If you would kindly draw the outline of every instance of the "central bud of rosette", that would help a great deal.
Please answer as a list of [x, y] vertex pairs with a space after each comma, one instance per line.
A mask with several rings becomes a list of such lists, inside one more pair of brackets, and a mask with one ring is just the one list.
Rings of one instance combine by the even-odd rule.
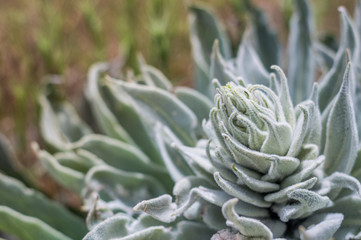
[[242, 86], [237, 86], [233, 83], [229, 83], [226, 87], [221, 87], [216, 97], [217, 110], [212, 111], [218, 116], [218, 122], [223, 123], [224, 128], [221, 127], [220, 130], [224, 137], [232, 137], [244, 146], [253, 150], [270, 154], [276, 154], [282, 156], [286, 155], [289, 150], [292, 140], [293, 130], [290, 124], [287, 122], [279, 99], [274, 92], [270, 89], [261, 85], [252, 85], [247, 88]]
[[[275, 81], [274, 91], [264, 85], [249, 85], [229, 83], [225, 86], [219, 86], [215, 97], [216, 107], [211, 110], [210, 119], [213, 137], [208, 152], [213, 165], [217, 170], [214, 174], [215, 182], [226, 192], [244, 202], [263, 208], [272, 207], [275, 212], [282, 206], [283, 207], [291, 200], [294, 192], [300, 190], [304, 191], [313, 188], [317, 182], [317, 178], [313, 174], [315, 169], [321, 165], [324, 160], [324, 156], [319, 156], [319, 148], [321, 136], [321, 118], [316, 104], [311, 100], [304, 101], [294, 109], [290, 100], [286, 81], [281, 72], [281, 82]], [[298, 218], [297, 214], [289, 214], [288, 218]]]

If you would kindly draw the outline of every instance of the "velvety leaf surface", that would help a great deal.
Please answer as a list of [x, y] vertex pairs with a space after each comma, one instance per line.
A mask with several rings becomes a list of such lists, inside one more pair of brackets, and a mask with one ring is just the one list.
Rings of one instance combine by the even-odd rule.
[[272, 233], [264, 224], [259, 221], [255, 219], [243, 217], [240, 216], [235, 212], [234, 207], [237, 203], [238, 199], [231, 199], [223, 205], [222, 210], [224, 216], [227, 220], [227, 225], [236, 229], [244, 236], [246, 237], [257, 238], [266, 240], [270, 240], [274, 237]]
[[290, 84], [290, 91], [294, 103], [298, 103], [306, 99], [311, 91], [312, 86], [315, 76], [315, 59], [313, 55], [313, 34], [314, 29], [312, 15], [309, 6], [308, 1], [304, 0], [296, 0], [294, 3], [294, 12], [291, 20], [290, 29], [289, 43], [288, 56], [290, 60], [288, 68], [288, 76]]
[[[341, 16], [341, 29], [342, 33], [341, 35], [340, 46], [335, 57], [335, 59], [331, 69], [321, 80], [320, 85], [320, 98], [319, 102], [320, 106], [320, 110], [323, 111], [331, 101], [337, 94], [339, 90], [343, 80], [343, 71], [346, 67], [350, 57], [353, 57], [357, 42], [356, 37], [357, 37], [352, 24], [344, 8], [340, 8]], [[347, 55], [347, 51], [349, 51], [350, 56]], [[356, 61], [355, 64], [359, 64]]]
[[350, 173], [354, 164], [357, 152], [358, 142], [358, 136], [355, 116], [351, 93], [351, 86], [350, 65], [349, 63], [345, 73], [343, 83], [328, 117], [326, 138], [325, 149], [324, 153], [326, 157], [325, 166], [325, 172], [330, 174], [336, 171], [344, 172], [348, 174]]
[[317, 239], [320, 240], [327, 240], [331, 239], [335, 232], [337, 231], [341, 224], [343, 220], [343, 216], [344, 215], [335, 213], [336, 214], [317, 214], [307, 219], [302, 225], [303, 226], [307, 227], [307, 229], [301, 228], [301, 240]]

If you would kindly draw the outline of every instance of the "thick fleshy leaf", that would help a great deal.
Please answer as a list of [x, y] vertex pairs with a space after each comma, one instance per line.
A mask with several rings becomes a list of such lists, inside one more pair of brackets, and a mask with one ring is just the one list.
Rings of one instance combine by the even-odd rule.
[[[341, 29], [342, 33], [341, 35], [340, 46], [337, 53], [335, 58], [334, 63], [330, 71], [321, 79], [320, 86], [320, 96], [319, 105], [322, 112], [337, 94], [339, 90], [343, 80], [344, 72], [343, 72], [346, 67], [350, 57], [354, 57], [354, 52], [356, 48], [357, 42], [356, 34], [353, 26], [344, 8], [340, 8], [341, 16]], [[348, 50], [351, 56], [347, 55]]]
[[[187, 176], [176, 183], [173, 189], [173, 193], [177, 198], [177, 205], [179, 206], [184, 204], [187, 200], [189, 196], [190, 191], [194, 188], [201, 186], [209, 188], [214, 188], [217, 186], [205, 178], [194, 176]], [[221, 194], [220, 192], [220, 197], [222, 198]]]
[[296, 122], [296, 118], [290, 94], [286, 76], [280, 67], [273, 65], [272, 64], [271, 69], [277, 70], [280, 80], [279, 93], [280, 103], [281, 103], [284, 114], [287, 121], [291, 126], [293, 129], [295, 126]]
[[[263, 117], [263, 121], [264, 120], [267, 127], [268, 133], [267, 137], [266, 137], [260, 150], [262, 153], [271, 154], [275, 154], [280, 156], [284, 156], [287, 152], [290, 147], [293, 147], [289, 145], [292, 143], [292, 130], [289, 124], [282, 122], [271, 121]], [[261, 113], [260, 116], [262, 116]]]
[[58, 231], [63, 233], [70, 237], [70, 238], [79, 239], [87, 232], [86, 227], [83, 221], [64, 207], [58, 203], [52, 202], [40, 193], [26, 187], [19, 181], [6, 176], [0, 173], [0, 191], [2, 194], [0, 198], [0, 205], [4, 205], [22, 214], [39, 219]]
[[270, 218], [266, 218], [264, 219], [260, 219], [260, 220], [266, 227], [270, 229], [273, 235], [274, 239], [275, 240], [282, 240], [284, 239], [279, 237], [283, 236], [287, 229], [287, 227], [286, 223], [282, 222], [282, 221]]
[[341, 20], [341, 36], [340, 43], [343, 47], [348, 48], [352, 56], [351, 57], [356, 57], [358, 56], [353, 56], [356, 51], [357, 53], [359, 42], [358, 35], [357, 33], [354, 25], [350, 18], [349, 19], [348, 13], [345, 7], [342, 6], [338, 8], [342, 19]]
[[[140, 108], [136, 104], [133, 100], [131, 96], [121, 87], [116, 84], [114, 79], [110, 80], [108, 79], [106, 80], [107, 84], [103, 88], [104, 93], [103, 96], [105, 101], [107, 105], [114, 115], [115, 118], [118, 123], [118, 125], [124, 127], [129, 135], [134, 141], [136, 146], [141, 150], [155, 162], [161, 162], [161, 158], [158, 150], [153, 140], [154, 138], [154, 126], [156, 121], [160, 121], [155, 117], [150, 115], [150, 113], [156, 113], [153, 111], [149, 112], [142, 112]], [[142, 87], [147, 88], [151, 91], [157, 88], [146, 87]], [[134, 83], [127, 83], [137, 87], [139, 86]]]
[[217, 172], [214, 174], [214, 178], [217, 183], [225, 192], [234, 197], [236, 197], [241, 200], [245, 202], [258, 207], [262, 207], [266, 208], [271, 206], [271, 204], [267, 202], [263, 199], [263, 195], [260, 195], [262, 194], [250, 190], [249, 188], [236, 184], [225, 179]]
[[221, 140], [226, 144], [224, 149], [230, 149], [230, 155], [234, 158], [235, 162], [239, 163], [241, 165], [249, 168], [255, 170], [259, 171], [263, 173], [267, 172], [271, 164], [270, 161], [266, 161], [266, 159], [269, 159], [266, 154], [258, 152], [259, 151], [254, 151], [241, 144], [235, 139], [229, 135], [224, 135], [224, 133], [222, 137], [221, 135]]
[[44, 222], [34, 217], [27, 216], [20, 213], [10, 208], [4, 206], [0, 206], [0, 230], [3, 232], [12, 234], [20, 239], [25, 240], [43, 239], [62, 240], [70, 240], [72, 239], [51, 227]]
[[317, 214], [312, 216], [302, 223], [302, 226], [307, 228], [300, 228], [301, 240], [308, 240], [312, 239], [323, 240], [327, 240], [332, 239], [332, 238], [334, 234], [339, 228], [344, 218], [342, 214], [336, 213], [332, 214]]
[[[141, 121], [146, 123], [148, 128], [153, 127], [155, 123], [159, 121], [171, 129], [178, 138], [188, 145], [194, 145], [196, 137], [194, 132], [197, 125], [197, 119], [193, 112], [184, 104], [173, 95], [166, 91], [157, 88], [153, 88], [130, 83], [112, 80], [108, 80], [108, 85], [115, 95], [115, 96], [119, 101], [123, 101], [136, 112]], [[120, 97], [119, 94], [123, 94]], [[133, 129], [134, 131], [138, 129]]]
[[210, 11], [202, 7], [198, 6], [191, 6], [189, 9], [190, 35], [190, 39], [192, 46], [192, 51], [196, 69], [197, 74], [195, 83], [196, 89], [203, 93], [211, 99], [213, 98], [211, 82], [213, 80], [209, 78], [210, 59], [213, 45], [215, 40], [218, 39], [220, 47], [220, 51], [225, 58], [228, 59], [231, 57], [231, 49], [229, 40], [223, 28], [218, 21]]
[[72, 143], [78, 140], [85, 135], [91, 133], [91, 131], [87, 125], [80, 119], [72, 105], [65, 101], [61, 102], [57, 102], [51, 103], [45, 96], [41, 96], [39, 100], [41, 108], [40, 127], [41, 132], [43, 137], [47, 143], [58, 150], [65, 150], [69, 148]]
[[58, 163], [65, 167], [67, 167], [80, 172], [85, 173], [92, 167], [96, 165], [102, 164], [106, 164], [102, 160], [92, 153], [83, 149], [79, 149], [74, 152], [71, 151], [67, 152], [59, 152], [53, 155], [56, 160], [58, 161]]
[[[223, 206], [225, 202], [232, 198], [233, 196], [227, 194], [221, 190], [213, 190], [208, 188], [200, 187], [194, 191], [191, 191], [197, 193], [203, 199], [207, 202], [219, 207]], [[266, 209], [250, 204], [245, 201], [239, 200], [235, 207], [235, 211], [239, 214], [243, 216], [250, 217], [267, 217], [270, 215], [269, 214]]]
[[291, 174], [292, 173], [296, 170], [300, 163], [298, 159], [290, 157], [281, 157], [274, 155], [272, 157], [268, 158], [271, 162], [270, 168], [269, 169], [267, 173], [260, 179], [265, 181], [276, 182]]
[[246, 237], [253, 238], [258, 238], [266, 240], [269, 240], [273, 238], [273, 235], [271, 231], [261, 222], [255, 219], [251, 218], [241, 217], [236, 213], [235, 208], [236, 205], [238, 201], [238, 199], [231, 199], [225, 203], [222, 208], [222, 212], [224, 216], [227, 220], [227, 225], [238, 230], [240, 233]]
[[290, 59], [288, 69], [288, 77], [290, 84], [290, 91], [294, 103], [298, 103], [306, 99], [311, 91], [312, 86], [315, 76], [315, 59], [313, 55], [313, 32], [314, 30], [313, 21], [307, 0], [296, 0], [294, 3], [294, 12], [291, 20], [288, 55]]
[[345, 239], [356, 240], [360, 240], [361, 238], [360, 232], [360, 228], [356, 226], [341, 226], [338, 231], [334, 234], [333, 239]]
[[175, 94], [187, 107], [193, 111], [193, 112], [197, 117], [199, 123], [200, 123], [204, 120], [202, 119], [208, 119], [209, 115], [209, 112], [213, 105], [212, 101], [209, 100], [206, 96], [195, 90], [190, 88], [184, 87], [176, 87], [175, 90]]
[[361, 198], [361, 185], [359, 181], [355, 178], [347, 174], [338, 172], [336, 172], [322, 180], [320, 189], [316, 192], [323, 195], [328, 195], [330, 198], [335, 199], [340, 191], [341, 189], [346, 188], [350, 190]]
[[344, 69], [346, 69], [347, 63], [346, 51], [342, 50], [344, 51], [339, 50], [335, 58], [335, 60], [333, 66], [321, 80], [320, 85], [319, 103], [320, 109], [322, 112], [326, 110], [327, 106], [331, 103], [332, 99], [336, 96], [339, 90], [343, 80], [344, 73]]
[[144, 173], [148, 173], [152, 174], [157, 173], [160, 178], [167, 178], [167, 173], [163, 167], [155, 163], [138, 148], [134, 146], [106, 136], [102, 135], [91, 134], [84, 137], [80, 141], [73, 145], [73, 150], [85, 150], [93, 154], [103, 161], [109, 165], [122, 170], [127, 171], [139, 172]]
[[258, 171], [262, 173], [269, 173], [264, 176], [262, 180], [266, 180], [273, 179], [273, 180], [282, 178], [287, 175], [291, 174], [292, 172], [296, 170], [299, 165], [299, 160], [295, 158], [291, 157], [274, 155], [275, 154], [268, 154], [252, 150], [237, 142], [237, 140], [230, 136], [224, 135], [228, 147], [232, 150], [233, 154], [234, 160], [241, 165]]
[[172, 197], [169, 195], [163, 195], [156, 198], [148, 200], [144, 200], [136, 205], [134, 208], [135, 211], [142, 211], [150, 215], [156, 219], [167, 223], [173, 222], [176, 218], [177, 217], [174, 213], [177, 208], [176, 204], [172, 202]]
[[[361, 138], [361, 81], [360, 79], [360, 83], [356, 82], [356, 86], [355, 97], [354, 101], [355, 111], [357, 126], [359, 137], [360, 140]], [[358, 74], [360, 77], [361, 79], [361, 65], [360, 68], [360, 73], [355, 73]]]
[[162, 159], [164, 165], [171, 179], [175, 182], [180, 180], [189, 175], [193, 175], [193, 172], [184, 159], [179, 153], [173, 146], [175, 144], [181, 145], [181, 142], [173, 135], [169, 129], [165, 127], [160, 124], [156, 124], [156, 131], [155, 140], [159, 149]]
[[223, 26], [221, 24], [211, 11], [203, 6], [193, 5], [189, 7], [191, 35], [191, 42], [194, 47], [196, 47], [192, 41], [199, 41], [201, 48], [199, 49], [195, 49], [192, 51], [202, 51], [201, 53], [209, 64], [213, 44], [216, 39], [219, 41], [220, 51], [225, 58], [227, 59], [231, 58], [231, 50], [230, 41]]
[[[222, 207], [225, 202], [233, 197], [222, 190], [214, 190], [211, 188], [203, 187], [204, 185], [200, 186], [202, 187], [197, 187], [188, 192], [190, 193], [187, 198], [183, 203], [183, 206], [193, 202], [192, 198], [198, 198], [200, 197], [207, 202], [219, 207]], [[246, 202], [247, 201], [238, 201], [238, 202], [235, 208], [237, 213], [243, 216], [252, 217], [268, 217], [269, 215], [268, 211], [265, 209]], [[180, 194], [176, 195], [179, 200]], [[177, 183], [177, 187], [179, 188], [179, 184]]]
[[108, 136], [121, 140], [128, 143], [134, 143], [134, 142], [125, 129], [121, 126], [117, 120], [116, 116], [111, 111], [107, 105], [102, 95], [104, 93], [104, 89], [100, 86], [102, 77], [110, 68], [109, 64], [105, 63], [98, 63], [91, 66], [88, 75], [88, 81], [86, 95], [95, 116], [95, 118], [102, 129]]
[[301, 149], [303, 146], [306, 135], [309, 131], [310, 126], [313, 124], [311, 121], [313, 119], [313, 115], [312, 114], [314, 113], [313, 109], [315, 108], [315, 104], [311, 101], [307, 101], [302, 103], [297, 106], [300, 111], [299, 118], [298, 116], [297, 123], [293, 132], [292, 141], [287, 153], [287, 156], [296, 157], [300, 153]]
[[206, 177], [213, 174], [216, 170], [209, 160], [205, 150], [204, 148], [194, 148], [183, 146], [181, 146], [175, 145], [175, 147], [182, 155], [188, 163], [189, 166], [193, 168], [196, 172], [199, 172]]
[[295, 191], [301, 189], [311, 189], [316, 183], [318, 178], [314, 177], [313, 178], [303, 181], [280, 190], [277, 192], [271, 193], [266, 195], [264, 198], [266, 201], [271, 202], [281, 203], [287, 201], [289, 198], [289, 194], [290, 194]]
[[131, 226], [134, 220], [128, 216], [122, 215], [117, 215], [106, 220], [98, 225], [83, 238], [83, 240], [113, 239], [116, 240], [131, 240], [152, 239], [167, 240], [172, 239], [171, 236], [170, 230], [162, 226], [155, 226], [143, 229], [139, 231], [132, 231]]
[[205, 224], [210, 228], [216, 231], [220, 229], [222, 229], [226, 228], [226, 223], [221, 211], [221, 207], [213, 205], [210, 205], [206, 207], [202, 215], [202, 219]]
[[169, 80], [165, 77], [163, 73], [154, 67], [148, 65], [142, 60], [139, 61], [140, 65], [140, 69], [142, 74], [142, 76], [145, 80], [145, 81], [148, 85], [157, 87], [161, 89], [169, 91], [172, 89], [172, 85]]
[[210, 73], [210, 77], [213, 81], [213, 79], [217, 79], [221, 85], [226, 85], [227, 82], [236, 82], [236, 78], [233, 74], [228, 64], [225, 60], [221, 54], [219, 47], [219, 43], [217, 39], [214, 43], [211, 58]]
[[243, 79], [248, 83], [253, 84], [261, 84], [267, 86], [269, 85], [269, 77], [268, 72], [263, 65], [259, 57], [254, 49], [251, 44], [250, 33], [246, 32], [243, 37], [242, 43], [240, 44], [235, 62], [236, 66], [235, 67], [235, 73]]
[[38, 146], [33, 145], [33, 149], [37, 155], [38, 158], [51, 176], [62, 185], [67, 188], [77, 192], [77, 193], [81, 193], [84, 186], [84, 174], [76, 170], [63, 166], [51, 155], [45, 151], [41, 151]]
[[321, 136], [320, 153], [324, 154], [325, 145], [327, 137], [327, 126], [330, 114], [331, 111], [335, 103], [335, 99], [336, 101], [335, 97], [328, 105], [326, 109], [322, 112], [321, 117]]
[[350, 65], [349, 63], [345, 73], [343, 83], [328, 117], [325, 148], [324, 153], [326, 157], [325, 166], [324, 165], [326, 174], [331, 174], [336, 171], [343, 172], [347, 174], [351, 172], [353, 166], [356, 158], [358, 143], [358, 136], [355, 116], [351, 94], [351, 86]]
[[[311, 94], [309, 98], [309, 100], [313, 102], [314, 103], [310, 108], [311, 119], [310, 120], [311, 124], [309, 124], [308, 130], [305, 137], [304, 144], [315, 144], [319, 149], [321, 144], [322, 130], [322, 119], [319, 107], [319, 98], [318, 83], [314, 83]], [[318, 151], [317, 155], [321, 152], [319, 151]]]
[[97, 192], [103, 200], [108, 201], [118, 200], [125, 204], [125, 210], [129, 210], [133, 206], [141, 199], [148, 199], [157, 196], [166, 192], [162, 184], [157, 180], [154, 177], [137, 172], [122, 171], [106, 165], [100, 165], [92, 168], [86, 176], [85, 182], [89, 190]]
[[251, 4], [251, 1], [246, 1], [246, 5], [252, 16], [252, 21], [250, 22], [252, 27], [251, 35], [252, 43], [261, 59], [263, 64], [266, 69], [268, 69], [275, 64], [279, 64], [280, 61], [281, 51], [276, 34], [275, 33], [268, 24], [269, 22], [267, 18], [263, 12], [258, 9]]
[[[175, 221], [176, 217], [182, 214], [186, 215], [190, 218], [200, 218], [200, 211], [204, 206], [198, 201], [199, 197], [206, 198], [208, 194], [201, 194], [205, 192], [198, 188], [193, 188], [187, 196], [182, 196], [186, 199], [181, 205], [177, 206], [179, 204], [178, 202], [174, 203], [172, 201], [172, 197], [169, 195], [163, 195], [159, 197], [152, 199], [143, 201], [137, 204], [133, 210], [145, 212], [153, 217], [158, 220], [168, 223]], [[224, 196], [220, 195], [222, 196], [217, 196], [218, 199], [223, 199]], [[211, 196], [211, 202], [213, 200]], [[222, 204], [219, 201], [218, 204]]]
[[242, 182], [244, 184], [254, 191], [262, 193], [265, 192], [271, 192], [276, 191], [280, 189], [280, 187], [278, 184], [260, 180], [248, 175], [247, 174], [240, 165], [233, 164], [232, 169], [233, 171]]
[[[217, 148], [214, 152], [211, 152], [210, 147], [206, 147], [208, 148], [206, 149], [208, 158], [212, 164], [223, 177], [230, 181], [237, 181], [236, 174], [232, 173], [233, 169], [233, 166], [234, 162], [232, 162], [231, 158], [226, 155], [224, 151], [221, 150], [223, 149]], [[259, 174], [255, 177], [259, 179]], [[250, 171], [252, 170], [246, 169]]]
[[291, 219], [296, 219], [304, 217], [309, 215], [316, 211], [327, 207], [333, 204], [332, 203], [331, 200], [327, 197], [322, 196], [312, 191], [304, 189], [297, 189], [288, 193], [288, 198], [291, 200], [296, 201], [299, 203], [289, 204], [284, 206], [280, 206], [274, 205], [273, 210], [277, 212], [280, 218], [283, 222], [287, 222]]
[[314, 160], [305, 160], [301, 162], [300, 166], [297, 171], [290, 176], [284, 179], [281, 184], [281, 188], [285, 188], [295, 184], [299, 183], [309, 177], [314, 171], [317, 168], [324, 162], [325, 158], [322, 154], [321, 156]]
[[342, 223], [342, 227], [351, 227], [356, 228], [353, 233], [357, 233], [357, 229], [359, 230], [361, 223], [360, 215], [361, 213], [361, 199], [359, 196], [355, 195], [350, 195], [337, 200], [336, 200], [332, 206], [328, 208], [323, 209], [319, 212], [324, 213], [340, 213], [344, 215], [344, 219]]
[[[189, 177], [178, 182], [173, 190], [177, 200], [174, 204], [170, 195], [164, 195], [154, 199], [142, 201], [142, 202], [136, 205], [135, 210], [144, 211], [160, 221], [167, 222], [173, 222], [177, 216], [184, 214], [187, 218], [200, 217], [202, 213], [206, 214], [205, 212], [210, 207], [219, 207], [219, 212], [222, 205], [227, 201], [233, 197], [220, 190], [214, 190], [210, 188], [202, 187], [210, 184], [199, 178], [193, 179], [195, 177]], [[235, 206], [235, 211], [243, 216], [256, 217], [265, 217], [269, 216], [267, 210], [255, 206], [246, 202], [241, 201]], [[210, 224], [215, 224], [216, 219], [208, 219], [215, 214], [214, 213], [210, 216], [206, 216], [206, 221]]]

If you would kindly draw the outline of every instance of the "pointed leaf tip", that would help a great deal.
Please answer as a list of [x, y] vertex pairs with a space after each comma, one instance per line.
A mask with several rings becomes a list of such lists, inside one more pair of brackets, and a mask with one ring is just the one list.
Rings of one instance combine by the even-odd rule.
[[351, 86], [352, 80], [350, 74], [351, 66], [350, 61], [347, 65], [344, 75], [343, 82], [339, 91], [335, 98], [334, 103], [329, 115], [327, 123], [325, 150], [324, 153], [326, 157], [325, 166], [325, 170], [327, 174], [331, 174], [336, 171], [343, 172], [349, 174], [351, 171], [356, 158], [358, 141], [358, 135], [353, 102], [351, 95]]

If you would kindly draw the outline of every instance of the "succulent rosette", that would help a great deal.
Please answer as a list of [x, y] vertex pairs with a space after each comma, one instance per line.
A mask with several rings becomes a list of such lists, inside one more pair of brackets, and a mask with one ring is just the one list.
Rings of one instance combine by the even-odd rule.
[[[278, 67], [272, 67], [279, 72], [279, 82], [274, 75], [270, 78], [275, 87], [275, 92], [262, 85], [249, 85], [229, 83], [225, 86], [220, 87], [216, 96], [216, 107], [211, 110], [210, 117], [211, 126], [214, 132], [212, 140], [214, 147], [208, 148], [208, 155], [216, 171], [213, 173], [214, 179], [219, 187], [228, 194], [237, 199], [228, 201], [223, 207], [223, 214], [230, 224], [246, 236], [250, 231], [239, 227], [251, 219], [240, 220], [235, 218], [237, 200], [249, 205], [258, 210], [268, 209], [268, 214], [277, 214], [280, 221], [276, 229], [280, 230], [281, 222], [287, 223], [294, 219], [304, 219], [318, 210], [334, 205], [331, 199], [335, 199], [343, 187], [349, 188], [360, 197], [361, 193], [361, 185], [357, 180], [345, 174], [335, 171], [341, 171], [341, 166], [337, 169], [321, 154], [322, 120], [318, 105], [317, 84], [314, 85], [313, 92], [309, 99], [299, 104], [294, 109], [289, 95], [286, 77]], [[341, 104], [342, 92], [347, 91], [349, 82], [349, 68], [345, 74], [345, 79], [337, 102]], [[355, 122], [351, 121], [350, 128], [357, 133]], [[338, 111], [336, 103], [332, 114]], [[345, 172], [351, 171], [348, 165]], [[358, 137], [354, 133], [355, 143]], [[248, 213], [242, 212], [243, 218]], [[261, 220], [266, 216], [259, 216]], [[287, 229], [286, 223], [283, 229]]]
[[[195, 47], [194, 52], [198, 77], [199, 90], [210, 96], [215, 95], [215, 106], [210, 112], [209, 120], [204, 121], [203, 128], [209, 140], [200, 140], [195, 148], [174, 144], [175, 148], [186, 158], [196, 176], [190, 176], [178, 181], [173, 190], [174, 198], [166, 195], [139, 203], [134, 209], [143, 211], [164, 222], [171, 222], [179, 217], [200, 220], [216, 231], [226, 229], [214, 235], [214, 239], [227, 239], [238, 235], [245, 239], [272, 239], [276, 238], [297, 239], [351, 239], [359, 237], [360, 228], [361, 190], [359, 174], [359, 107], [358, 103], [360, 84], [359, 66], [360, 42], [359, 34], [344, 8], [340, 8], [342, 32], [340, 46], [336, 53], [314, 40], [310, 10], [307, 1], [295, 1], [295, 10], [291, 23], [291, 33], [289, 43], [289, 57], [287, 77], [279, 67], [269, 65], [279, 62], [280, 50], [273, 32], [266, 27], [265, 16], [258, 10], [249, 5], [253, 16], [253, 26], [245, 34], [235, 58], [230, 57], [226, 36], [210, 13], [198, 8], [194, 8], [193, 32], [197, 37], [191, 38], [194, 46], [203, 38], [201, 25], [212, 24], [214, 36], [220, 41], [215, 43], [211, 54]], [[315, 84], [317, 69], [324, 73]], [[201, 56], [212, 55], [207, 63]], [[360, 5], [355, 16], [360, 16]]]
[[[279, 67], [273, 66], [279, 75], [271, 74], [272, 89], [262, 85], [258, 85], [230, 82], [223, 86], [214, 80], [217, 91], [215, 98], [215, 107], [211, 109], [209, 122], [204, 122], [204, 129], [209, 137], [209, 141], [201, 140], [196, 148], [181, 146], [175, 146], [188, 160], [194, 171], [198, 173], [198, 177], [189, 177], [178, 182], [173, 191], [177, 201], [172, 204], [170, 196], [164, 195], [156, 199], [145, 201], [137, 205], [136, 209], [145, 211], [160, 220], [167, 222], [175, 220], [176, 216], [183, 214], [187, 218], [194, 219], [201, 218], [211, 227], [215, 229], [222, 225], [222, 218], [214, 217], [222, 211], [227, 225], [237, 230], [240, 235], [251, 238], [257, 236], [263, 239], [285, 236], [287, 229], [295, 224], [301, 226], [307, 217], [321, 210], [332, 206], [344, 188], [350, 189], [353, 197], [361, 198], [361, 185], [357, 179], [344, 173], [351, 171], [355, 155], [349, 157], [349, 161], [345, 163], [329, 162], [337, 160], [337, 156], [327, 158], [321, 153], [322, 127], [322, 119], [318, 105], [318, 89], [316, 83], [309, 99], [300, 103], [294, 108], [289, 95], [286, 77]], [[334, 126], [333, 131], [346, 126], [353, 132], [349, 144], [358, 142], [355, 118], [349, 95], [350, 87], [350, 64], [346, 70], [342, 87], [329, 114], [329, 128]], [[327, 216], [334, 225], [332, 231], [328, 230], [331, 237], [340, 225], [343, 218], [341, 214]], [[342, 109], [349, 111], [343, 124], [338, 122], [339, 113]], [[298, 230], [288, 234], [294, 238], [299, 235]], [[326, 141], [326, 148], [330, 148], [330, 141]], [[323, 228], [321, 234], [327, 234]]]
[[[179, 240], [268, 239], [361, 239], [361, 147], [359, 139], [361, 132], [361, 0], [356, 1], [355, 22], [350, 19], [346, 10], [341, 7], [341, 34], [339, 47], [336, 51], [317, 41], [308, 0], [295, 0], [286, 57], [272, 29], [268, 27], [266, 16], [248, 1], [243, 1], [252, 19], [244, 34], [237, 53], [233, 54], [230, 42], [222, 26], [207, 8], [191, 5], [189, 17], [192, 47], [196, 73], [195, 89], [174, 86], [160, 71], [140, 60], [139, 64], [140, 74], [121, 74], [116, 63], [97, 63], [90, 68], [85, 96], [89, 108], [80, 115], [59, 90], [58, 78], [52, 78], [40, 96], [40, 128], [48, 150], [42, 150], [34, 143], [33, 148], [47, 172], [59, 183], [82, 199], [87, 218], [83, 219], [28, 188], [10, 177], [0, 174], [0, 187], [6, 195], [0, 198], [0, 229], [25, 239], [39, 239], [39, 234], [51, 239], [77, 239], [85, 235], [84, 239], [120, 239], [127, 240], [150, 239]], [[0, 160], [3, 172], [17, 178], [22, 178], [11, 167], [8, 147], [0, 137]]]
[[[317, 182], [317, 177], [311, 174], [324, 162], [325, 157], [319, 154], [319, 147], [321, 139], [321, 118], [316, 104], [311, 100], [303, 102], [294, 110], [288, 94], [286, 79], [282, 76], [281, 87], [282, 91], [278, 95], [270, 89], [262, 85], [251, 85], [245, 86], [228, 83], [225, 87], [220, 87], [216, 99], [217, 107], [212, 109], [210, 115], [212, 127], [215, 133], [216, 139], [214, 139], [215, 150], [209, 152], [213, 165], [217, 170], [214, 174], [214, 178], [218, 185], [227, 193], [247, 203], [260, 208], [267, 208], [272, 207], [273, 211], [277, 213], [283, 221], [304, 216], [313, 211], [328, 205], [329, 199], [315, 195], [308, 190], [314, 187]], [[295, 205], [291, 210], [286, 203], [291, 199], [297, 200], [300, 196], [308, 194], [318, 200], [321, 204], [305, 211]]]

